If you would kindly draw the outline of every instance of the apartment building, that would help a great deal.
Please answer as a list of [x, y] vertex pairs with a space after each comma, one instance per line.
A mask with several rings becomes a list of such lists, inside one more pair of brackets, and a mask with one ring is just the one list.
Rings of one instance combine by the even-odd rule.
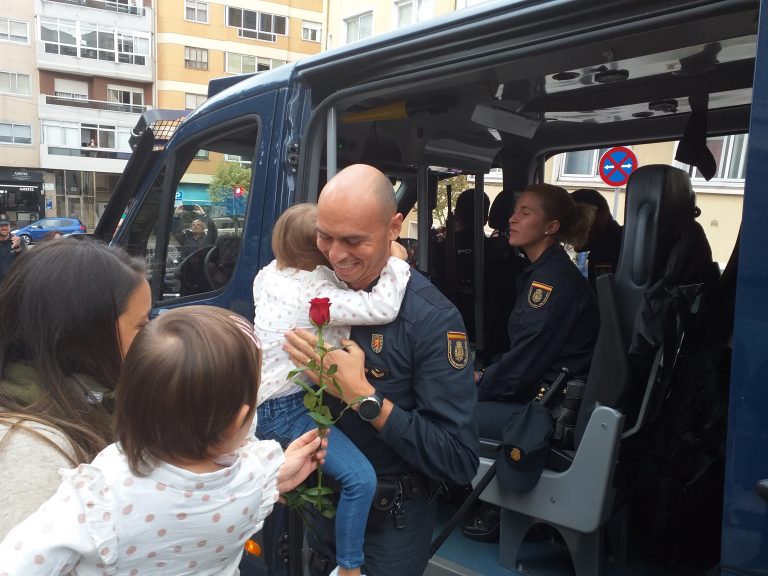
[[1, 0], [2, 17], [0, 21], [0, 41], [10, 57], [4, 57], [0, 66], [0, 189], [0, 213], [20, 226], [47, 216], [77, 216], [92, 230], [130, 154], [128, 140], [130, 132], [142, 112], [153, 105], [154, 61], [154, 15], [150, 0], [36, 0], [29, 2]]
[[[320, 51], [324, 48], [324, 26], [325, 0], [218, 0], [214, 1], [192, 0], [165, 0], [157, 3], [157, 106], [166, 109], [193, 110], [206, 100], [208, 81], [230, 75], [264, 72]], [[187, 171], [177, 192], [177, 203], [200, 207], [208, 213], [211, 202], [208, 187], [212, 177], [224, 162], [235, 162], [247, 168], [251, 165], [248, 158], [202, 150]], [[230, 212], [242, 212], [237, 204]]]

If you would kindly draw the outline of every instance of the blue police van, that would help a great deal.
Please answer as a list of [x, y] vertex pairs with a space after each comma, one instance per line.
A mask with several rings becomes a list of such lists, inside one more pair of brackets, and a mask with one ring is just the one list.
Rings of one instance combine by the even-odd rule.
[[[504, 492], [487, 472], [499, 447], [485, 442], [476, 482], [488, 481], [480, 498], [500, 507], [500, 542], [480, 543], [465, 539], [456, 528], [436, 550], [426, 574], [768, 574], [768, 387], [763, 369], [768, 357], [768, 226], [768, 40], [768, 0], [525, 0], [489, 3], [339, 48], [260, 74], [229, 77], [211, 82], [207, 102], [189, 114], [158, 110], [146, 112], [133, 133], [133, 153], [94, 234], [146, 259], [155, 311], [197, 303], [218, 305], [252, 318], [252, 282], [257, 271], [271, 260], [271, 232], [278, 214], [294, 203], [315, 201], [325, 181], [346, 165], [363, 162], [380, 168], [396, 183], [400, 212], [415, 213], [419, 240], [430, 237], [430, 215], [441, 179], [458, 174], [471, 175], [480, 190], [490, 169], [501, 169], [505, 190], [517, 191], [544, 178], [546, 161], [559, 153], [680, 140], [686, 161], [704, 174], [716, 160], [707, 152], [706, 138], [748, 135], [743, 211], [737, 247], [701, 305], [712, 312], [655, 343], [644, 378], [634, 377], [627, 346], [645, 296], [663, 278], [676, 235], [689, 215], [690, 185], [677, 168], [654, 165], [636, 170], [626, 188], [624, 245], [616, 274], [600, 281], [601, 337], [579, 414], [574, 447], [552, 457], [533, 491], [523, 496]], [[280, 528], [262, 543], [274, 574], [302, 574], [301, 536], [286, 541]], [[474, 284], [476, 351], [489, 347], [482, 328], [489, 322], [484, 287], [495, 271], [485, 269], [481, 238], [476, 238]], [[205, 222], [230, 222], [207, 246], [184, 250], [185, 206], [198, 206]], [[434, 257], [426, 240], [413, 244], [415, 266], [427, 275]], [[678, 426], [693, 403], [710, 421], [681, 433]], [[638, 456], [637, 445], [657, 447], [663, 464], [651, 471]], [[244, 559], [243, 573], [265, 571], [255, 544]], [[678, 461], [672, 445], [688, 456], [686, 475], [674, 476], [664, 464]], [[681, 388], [684, 393], [666, 427], [654, 426]], [[674, 378], [686, 358], [706, 371]], [[690, 346], [704, 334], [720, 347], [695, 350]], [[233, 165], [240, 169], [238, 182], [222, 177]], [[456, 508], [446, 502], [442, 520], [447, 524]]]

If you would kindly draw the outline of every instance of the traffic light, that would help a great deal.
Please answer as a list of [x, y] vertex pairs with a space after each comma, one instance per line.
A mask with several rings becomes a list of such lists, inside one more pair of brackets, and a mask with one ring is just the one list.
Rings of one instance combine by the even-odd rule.
[[243, 187], [239, 186], [234, 186], [233, 189], [233, 193], [235, 198], [240, 198], [244, 195], [244, 191]]

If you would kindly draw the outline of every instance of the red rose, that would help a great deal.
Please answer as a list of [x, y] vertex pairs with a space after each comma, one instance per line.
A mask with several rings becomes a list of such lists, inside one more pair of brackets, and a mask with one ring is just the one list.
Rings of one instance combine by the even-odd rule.
[[316, 326], [323, 326], [329, 324], [330, 320], [330, 307], [331, 303], [329, 298], [313, 298], [310, 302], [309, 316], [312, 323]]

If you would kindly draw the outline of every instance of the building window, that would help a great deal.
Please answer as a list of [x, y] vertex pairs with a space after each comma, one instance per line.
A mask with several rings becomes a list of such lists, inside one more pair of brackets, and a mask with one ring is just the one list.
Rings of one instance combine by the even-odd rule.
[[31, 144], [31, 126], [29, 125], [6, 123], [0, 123], [0, 144]]
[[80, 129], [80, 124], [75, 122], [68, 122], [49, 120], [44, 120], [42, 126], [42, 135], [43, 141], [46, 145], [59, 147], [76, 148], [87, 145], [89, 141], [81, 142]]
[[97, 25], [80, 23], [80, 57], [115, 62], [115, 32], [113, 28], [104, 28]]
[[[712, 153], [717, 165], [717, 170], [712, 180], [743, 182], [745, 178], [748, 137], [746, 134], [733, 135], [707, 138], [707, 146]], [[676, 166], [686, 170], [693, 179], [703, 179], [702, 174], [694, 167], [675, 162]]]
[[186, 93], [185, 96], [185, 110], [192, 110], [198, 107], [204, 103], [207, 99], [206, 95], [202, 94]]
[[55, 54], [139, 65], [146, 65], [146, 58], [149, 54], [149, 35], [141, 35], [131, 32], [122, 32], [116, 29], [95, 24], [80, 23], [79, 34], [76, 22], [56, 19], [41, 19], [41, 30], [40, 35], [44, 45], [46, 53]]
[[204, 23], [208, 23], [208, 6], [206, 2], [204, 2], [193, 0], [185, 0], [185, 19], [189, 21]]
[[589, 150], [570, 152], [561, 155], [560, 171], [559, 174], [560, 179], [576, 178], [577, 179], [593, 179], [599, 177], [599, 159], [609, 148], [603, 148], [601, 149]]
[[244, 38], [248, 38], [270, 42], [276, 42], [276, 35], [285, 36], [287, 33], [287, 17], [273, 14], [228, 7], [226, 14], [226, 25], [232, 27], [238, 28], [238, 35]]
[[396, 18], [396, 24], [398, 28], [418, 22], [418, 14], [419, 2], [416, 0], [403, 0], [395, 2]]
[[224, 154], [224, 160], [228, 162], [237, 163], [245, 167], [250, 167], [252, 163], [250, 160], [244, 159], [242, 155], [228, 154]]
[[370, 12], [350, 18], [345, 19], [346, 40], [347, 44], [353, 42], [372, 36], [372, 25], [373, 15], [371, 11]]
[[78, 52], [76, 23], [63, 20], [41, 19], [41, 40], [43, 41], [45, 52], [51, 54], [57, 54], [78, 57]]
[[87, 82], [69, 79], [59, 78], [54, 78], [54, 93], [57, 98], [83, 100], [87, 100], [89, 95]]
[[145, 65], [147, 56], [149, 55], [149, 39], [145, 37], [141, 37], [131, 33], [118, 33], [118, 42], [117, 46], [118, 50], [118, 62], [139, 65]]
[[129, 139], [132, 130], [128, 128], [106, 125], [81, 124], [80, 129], [81, 141], [83, 146], [89, 145], [92, 139], [97, 148], [126, 151], [130, 151]]
[[27, 96], [31, 95], [30, 80], [30, 76], [29, 75], [10, 72], [0, 72], [0, 92], [8, 94], [22, 95]]
[[321, 24], [307, 21], [303, 21], [302, 26], [302, 40], [316, 42], [321, 42], [321, 36], [322, 28]]
[[108, 85], [107, 90], [107, 101], [115, 105], [113, 109], [120, 111], [139, 113], [143, 112], [144, 108], [144, 94], [143, 90], [134, 88]]
[[203, 70], [208, 70], [208, 50], [206, 49], [190, 47], [185, 47], [185, 67], [188, 68]]
[[269, 70], [288, 63], [283, 60], [273, 59], [242, 54], [232, 53], [226, 53], [226, 72], [236, 74], [251, 73]]
[[24, 44], [27, 44], [29, 36], [28, 29], [28, 25], [26, 22], [11, 20], [4, 18], [0, 18], [0, 41]]

